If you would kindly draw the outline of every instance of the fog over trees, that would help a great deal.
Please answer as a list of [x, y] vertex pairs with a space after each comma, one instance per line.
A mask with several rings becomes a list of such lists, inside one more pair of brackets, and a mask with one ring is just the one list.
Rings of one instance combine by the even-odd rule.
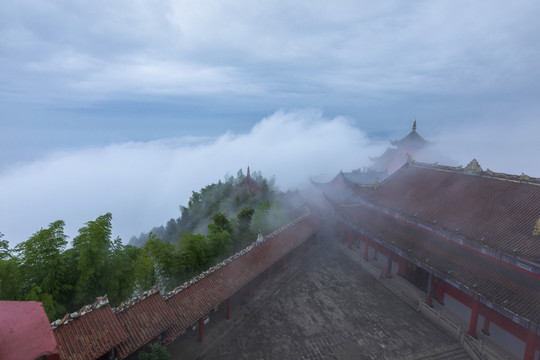
[[274, 179], [268, 180], [255, 171], [252, 176], [259, 188], [255, 194], [240, 186], [246, 175], [240, 170], [236, 177], [230, 176], [223, 181], [206, 186], [198, 192], [194, 191], [187, 206], [180, 206], [181, 217], [169, 220], [165, 226], [156, 227], [147, 233], [131, 239], [130, 244], [124, 245], [119, 237], [112, 239], [112, 213], [106, 213], [84, 224], [73, 239], [69, 247], [68, 238], [64, 232], [65, 223], [61, 219], [34, 233], [30, 238], [11, 249], [0, 232], [0, 275], [1, 285], [0, 300], [29, 300], [42, 302], [48, 316], [51, 321], [94, 301], [97, 296], [107, 295], [112, 305], [116, 306], [133, 295], [157, 285], [164, 291], [171, 289], [188, 279], [253, 242], [259, 232], [268, 233], [290, 220], [293, 209], [282, 202], [281, 195], [276, 189]]

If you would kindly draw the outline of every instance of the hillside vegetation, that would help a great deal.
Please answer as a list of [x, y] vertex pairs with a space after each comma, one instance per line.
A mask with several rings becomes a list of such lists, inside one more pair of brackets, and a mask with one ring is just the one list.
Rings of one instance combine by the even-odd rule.
[[180, 206], [181, 217], [170, 220], [166, 225], [155, 228], [150, 232], [133, 238], [128, 245], [124, 245], [120, 238], [112, 239], [112, 214], [108, 212], [80, 227], [69, 248], [63, 220], [56, 221], [34, 233], [29, 239], [10, 249], [0, 232], [0, 273], [1, 287], [0, 300], [30, 300], [42, 302], [48, 316], [51, 321], [94, 301], [96, 297], [107, 294], [113, 307], [137, 293], [158, 285], [164, 290], [170, 289], [225, 258], [254, 241], [259, 232], [267, 233], [291, 220], [294, 210], [292, 205], [283, 204], [283, 197], [275, 189], [273, 180], [269, 181], [256, 172], [252, 176], [258, 185], [259, 191], [255, 194], [240, 186], [246, 177], [240, 170], [237, 175], [207, 186], [192, 195], [187, 207]]

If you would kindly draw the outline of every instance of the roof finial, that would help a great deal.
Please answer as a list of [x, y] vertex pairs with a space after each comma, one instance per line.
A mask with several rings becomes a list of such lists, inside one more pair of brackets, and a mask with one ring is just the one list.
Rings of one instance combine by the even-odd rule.
[[416, 118], [415, 118], [412, 129], [412, 131], [416, 131]]
[[247, 177], [250, 177], [250, 168], [248, 165], [247, 172]]

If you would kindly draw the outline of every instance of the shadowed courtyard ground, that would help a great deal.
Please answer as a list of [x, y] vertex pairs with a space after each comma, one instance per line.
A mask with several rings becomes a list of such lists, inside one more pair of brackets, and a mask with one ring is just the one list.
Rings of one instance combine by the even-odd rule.
[[232, 320], [226, 320], [225, 306], [221, 305], [216, 312], [212, 312], [208, 323], [204, 328], [204, 343], [198, 343], [198, 328], [189, 330], [168, 348], [174, 359], [388, 359], [419, 358], [445, 350], [456, 348], [456, 342], [417, 312], [392, 294], [356, 263], [343, 254], [327, 237], [321, 240], [307, 252], [302, 248], [298, 258], [291, 257], [284, 271], [279, 263], [272, 270], [271, 279], [267, 281], [267, 274], [263, 274], [254, 283], [254, 298], [249, 302], [249, 289], [245, 288], [232, 298]]

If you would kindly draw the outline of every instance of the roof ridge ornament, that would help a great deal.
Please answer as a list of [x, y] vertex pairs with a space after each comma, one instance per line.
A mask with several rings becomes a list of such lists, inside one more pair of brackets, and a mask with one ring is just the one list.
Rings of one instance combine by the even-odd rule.
[[416, 131], [416, 125], [417, 127], [416, 122], [416, 118], [415, 118], [412, 129], [413, 132]]
[[416, 162], [413, 159], [411, 154], [409, 153], [407, 153], [407, 165], [412, 165], [412, 164]]
[[483, 170], [476, 159], [473, 158], [469, 163], [464, 169], [465, 173], [470, 174], [480, 174], [484, 171]]

